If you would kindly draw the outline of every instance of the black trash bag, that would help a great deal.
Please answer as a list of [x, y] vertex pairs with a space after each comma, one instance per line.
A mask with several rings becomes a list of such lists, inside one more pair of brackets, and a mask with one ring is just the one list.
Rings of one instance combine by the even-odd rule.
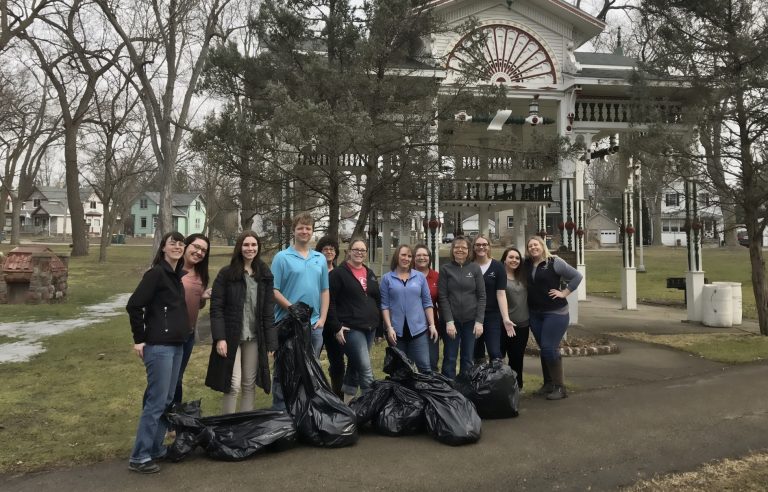
[[473, 403], [453, 388], [451, 381], [443, 375], [435, 373], [429, 375], [415, 374], [413, 388], [425, 401], [425, 414], [428, 432], [435, 438], [442, 443], [456, 446], [473, 443], [479, 440], [481, 436], [482, 423]]
[[378, 380], [373, 382], [371, 390], [354, 399], [349, 404], [350, 408], [355, 412], [358, 426], [366, 424], [376, 419], [379, 413], [391, 396], [393, 387], [398, 384], [389, 380]]
[[515, 372], [500, 359], [495, 359], [488, 362], [474, 365], [465, 373], [460, 374], [456, 381], [456, 389], [473, 402], [480, 417], [489, 419], [517, 417], [519, 413], [519, 405], [520, 393]]
[[387, 347], [386, 349], [383, 370], [393, 381], [411, 381], [413, 374], [418, 373], [418, 370], [416, 366], [405, 354], [405, 353], [395, 347]]
[[385, 372], [389, 373], [391, 379], [396, 380], [419, 395], [425, 404], [425, 418], [428, 432], [439, 441], [451, 445], [462, 445], [476, 442], [480, 439], [482, 423], [472, 402], [454, 389], [450, 380], [438, 373], [424, 374], [419, 374], [414, 365], [403, 352], [395, 348], [389, 347], [385, 357]]
[[341, 401], [332, 391], [322, 370], [312, 352], [310, 340], [310, 324], [311, 308], [302, 302], [291, 307], [290, 314], [278, 323], [277, 327], [280, 344], [275, 356], [276, 376], [282, 387], [287, 410], [293, 419], [300, 440], [309, 444], [325, 447], [341, 447], [354, 444], [358, 438], [355, 412]]
[[172, 411], [166, 415], [176, 428], [176, 439], [168, 449], [168, 460], [180, 461], [190, 454], [197, 446], [203, 447], [207, 455], [214, 459], [228, 461], [239, 461], [248, 458], [261, 451], [268, 450], [278, 451], [293, 446], [296, 440], [296, 429], [290, 416], [282, 412], [267, 410], [238, 413], [201, 418], [188, 414]]
[[392, 382], [390, 397], [380, 410], [374, 422], [374, 426], [379, 433], [390, 436], [412, 435], [422, 432], [425, 426], [425, 403], [416, 392], [398, 383]]

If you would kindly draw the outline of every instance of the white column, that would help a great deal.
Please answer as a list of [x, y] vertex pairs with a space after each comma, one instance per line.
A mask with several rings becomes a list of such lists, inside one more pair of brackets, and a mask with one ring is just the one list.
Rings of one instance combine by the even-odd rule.
[[[585, 262], [585, 236], [586, 234], [585, 199], [584, 187], [586, 160], [576, 159], [575, 164], [575, 221], [576, 223], [575, 248], [577, 260], [577, 270], [582, 274], [583, 279], [577, 290], [577, 295], [579, 300], [586, 300], [587, 296], [587, 270]], [[583, 144], [585, 149], [585, 159], [589, 159], [593, 133], [583, 133], [576, 136], [576, 140]], [[581, 235], [577, 234], [579, 230], [583, 231]]]
[[487, 237], [489, 236], [488, 231], [488, 222], [490, 215], [490, 213], [486, 205], [482, 205], [478, 210], [478, 229], [479, 233], [484, 235]]
[[527, 236], [526, 232], [527, 220], [527, 207], [523, 206], [517, 206], [513, 208], [514, 212], [515, 240], [515, 246], [525, 255], [525, 249]]
[[702, 294], [705, 277], [703, 269], [703, 263], [701, 243], [701, 235], [702, 231], [699, 219], [698, 202], [698, 183], [691, 179], [686, 179], [685, 184], [686, 214], [686, 223], [688, 225], [687, 236], [688, 270], [686, 274], [686, 290], [687, 320], [692, 321], [702, 321], [702, 307], [704, 300]]
[[[624, 231], [623, 238], [623, 248], [622, 293], [622, 309], [633, 310], [637, 310], [636, 270], [634, 256], [634, 233], [628, 228], [632, 227], [633, 209], [633, 174], [630, 170], [627, 174], [627, 185], [623, 194], [623, 200], [622, 204]], [[632, 160], [630, 157], [630, 168]]]

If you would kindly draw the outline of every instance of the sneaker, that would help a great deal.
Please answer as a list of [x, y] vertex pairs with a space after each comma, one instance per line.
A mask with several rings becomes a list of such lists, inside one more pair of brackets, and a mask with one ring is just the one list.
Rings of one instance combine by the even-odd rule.
[[554, 384], [550, 382], [547, 382], [542, 385], [539, 389], [533, 392], [533, 395], [542, 397], [546, 396], [551, 393], [554, 389]]
[[132, 471], [143, 474], [151, 474], [156, 473], [160, 471], [160, 466], [156, 463], [151, 460], [146, 462], [142, 463], [129, 462], [129, 470]]
[[546, 400], [559, 400], [567, 398], [567, 393], [565, 387], [561, 385], [555, 385], [552, 392], [546, 395]]

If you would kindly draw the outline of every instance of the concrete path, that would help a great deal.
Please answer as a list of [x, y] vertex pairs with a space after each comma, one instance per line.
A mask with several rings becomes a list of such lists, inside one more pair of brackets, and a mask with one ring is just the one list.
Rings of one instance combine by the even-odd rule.
[[[335, 450], [299, 447], [277, 454], [263, 455], [241, 463], [214, 462], [199, 454], [181, 464], [164, 464], [160, 474], [140, 477], [127, 471], [127, 459], [18, 477], [4, 477], [0, 490], [38, 491], [47, 490], [193, 490], [197, 491], [250, 490], [435, 490], [613, 490], [658, 473], [690, 470], [713, 459], [737, 457], [756, 449], [768, 449], [768, 362], [727, 367], [663, 347], [621, 340], [621, 354], [565, 359], [567, 378], [581, 389], [559, 403], [525, 397], [519, 419], [483, 422], [483, 437], [478, 444], [453, 449], [424, 436], [388, 438], [366, 433], [354, 447]], [[639, 312], [620, 311], [616, 301], [598, 299], [583, 304], [581, 318], [583, 325], [572, 332], [603, 332], [606, 325], [639, 331], [630, 325], [647, 322], [660, 330], [700, 330], [697, 326], [680, 322], [685, 313], [677, 309], [640, 306]], [[527, 358], [527, 370], [538, 371], [537, 359]]]

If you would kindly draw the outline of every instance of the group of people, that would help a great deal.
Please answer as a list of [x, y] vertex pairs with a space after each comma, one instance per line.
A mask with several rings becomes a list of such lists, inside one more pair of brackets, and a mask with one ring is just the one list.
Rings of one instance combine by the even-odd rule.
[[281, 384], [270, 372], [270, 358], [278, 347], [275, 324], [290, 314], [293, 305], [302, 302], [313, 308], [310, 322], [312, 350], [317, 358], [325, 346], [332, 390], [346, 402], [371, 389], [374, 379], [370, 351], [377, 335], [403, 351], [421, 373], [437, 371], [442, 340], [442, 374], [451, 379], [465, 371], [480, 359], [507, 359], [523, 389], [523, 359], [530, 331], [539, 344], [544, 385], [534, 393], [553, 401], [567, 397], [559, 346], [569, 323], [567, 296], [577, 288], [582, 278], [578, 271], [550, 252], [538, 235], [527, 240], [525, 256], [513, 246], [505, 250], [498, 261], [492, 257], [490, 240], [482, 234], [473, 240], [458, 235], [450, 244], [450, 261], [442, 265], [439, 272], [432, 269], [432, 253], [426, 245], [400, 245], [395, 249], [388, 271], [379, 277], [365, 264], [369, 245], [364, 239], [351, 239], [343, 259], [337, 240], [323, 236], [313, 250], [310, 245], [314, 230], [313, 216], [303, 213], [293, 219], [294, 244], [276, 254], [269, 267], [261, 258], [262, 243], [252, 231], [243, 232], [237, 240], [228, 266], [219, 271], [210, 289], [208, 273], [209, 240], [199, 233], [185, 238], [176, 231], [164, 236], [153, 262], [127, 304], [134, 341], [134, 350], [146, 366], [147, 384], [135, 442], [128, 468], [141, 473], [156, 473], [166, 452], [163, 443], [168, 424], [162, 416], [170, 404], [181, 401], [183, 374], [194, 345], [197, 315], [209, 298], [212, 344], [205, 384], [223, 394], [222, 413], [253, 410], [256, 386], [273, 395], [273, 409], [285, 410]]

